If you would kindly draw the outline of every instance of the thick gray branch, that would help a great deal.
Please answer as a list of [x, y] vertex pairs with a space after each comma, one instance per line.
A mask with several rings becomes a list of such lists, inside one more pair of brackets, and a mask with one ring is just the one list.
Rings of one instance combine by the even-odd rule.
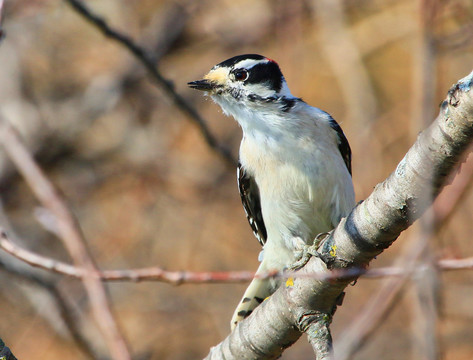
[[[332, 234], [319, 249], [320, 257], [313, 257], [300, 272], [311, 273], [319, 271], [352, 267], [365, 268], [374, 257], [390, 246], [400, 233], [421, 216], [443, 187], [446, 177], [452, 170], [472, 140], [473, 130], [473, 79], [473, 73], [459, 81], [449, 92], [447, 98], [442, 104], [439, 116], [433, 124], [420, 134], [416, 142], [401, 161], [394, 172], [383, 182], [377, 185], [372, 194], [352, 211], [347, 218], [342, 220]], [[353, 279], [321, 280], [299, 277], [288, 282], [266, 301], [256, 308], [252, 315], [238, 325], [234, 332], [221, 343], [212, 349], [206, 359], [274, 359], [301, 336], [302, 332], [307, 331], [312, 345], [321, 346], [323, 352], [318, 354], [318, 358], [325, 358], [326, 349], [330, 348], [330, 333], [320, 332], [327, 343], [325, 347], [314, 340], [313, 329], [320, 328], [328, 329], [328, 325], [345, 288]]]

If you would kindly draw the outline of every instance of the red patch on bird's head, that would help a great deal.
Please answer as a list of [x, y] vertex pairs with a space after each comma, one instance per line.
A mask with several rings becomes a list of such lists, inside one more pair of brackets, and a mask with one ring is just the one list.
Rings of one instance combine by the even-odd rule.
[[266, 60], [273, 63], [277, 64], [277, 62], [270, 58], [266, 57]]

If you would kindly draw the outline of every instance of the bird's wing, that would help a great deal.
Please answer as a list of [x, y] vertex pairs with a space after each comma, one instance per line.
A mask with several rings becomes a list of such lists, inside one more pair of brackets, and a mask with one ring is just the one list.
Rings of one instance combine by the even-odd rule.
[[246, 172], [243, 166], [239, 162], [237, 170], [237, 177], [239, 190], [243, 206], [249, 223], [255, 236], [263, 247], [267, 238], [266, 226], [265, 226], [262, 215], [259, 191], [258, 187], [253, 177]]
[[343, 131], [338, 123], [329, 115], [330, 116], [329, 121], [329, 123], [332, 129], [333, 129], [337, 132], [338, 138], [338, 147], [344, 161], [351, 176], [352, 172], [351, 165], [351, 149], [347, 139]]

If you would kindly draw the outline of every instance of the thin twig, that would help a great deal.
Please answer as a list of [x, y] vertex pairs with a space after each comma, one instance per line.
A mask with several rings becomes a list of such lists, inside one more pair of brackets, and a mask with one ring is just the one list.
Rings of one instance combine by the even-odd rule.
[[92, 12], [85, 4], [78, 0], [65, 0], [78, 13], [85, 19], [96, 27], [106, 36], [120, 44], [135, 56], [135, 57], [146, 69], [155, 81], [164, 91], [174, 103], [178, 109], [182, 111], [191, 120], [197, 125], [207, 144], [233, 166], [237, 164], [236, 160], [228, 149], [219, 143], [207, 126], [206, 122], [194, 108], [180, 95], [176, 92], [172, 83], [163, 76], [156, 66], [152, 56], [143, 48], [138, 45], [128, 36], [114, 29], [101, 17]]
[[118, 327], [117, 323], [112, 312], [106, 291], [98, 276], [98, 270], [86, 245], [80, 228], [76, 220], [53, 185], [47, 178], [26, 148], [22, 143], [14, 130], [5, 119], [0, 116], [0, 141], [3, 145], [8, 155], [23, 176], [37, 198], [57, 219], [58, 230], [60, 237], [74, 262], [76, 266], [87, 270], [82, 279], [85, 288], [91, 303], [92, 312], [97, 324], [103, 335], [113, 358], [127, 360], [132, 359], [126, 342]]
[[[130, 281], [134, 282], [149, 281], [163, 282], [175, 285], [188, 284], [217, 283], [242, 283], [250, 281], [255, 277], [255, 272], [246, 271], [208, 272], [176, 271], [170, 271], [157, 267], [146, 267], [148, 268], [109, 270], [99, 270], [97, 276], [104, 281]], [[22, 261], [30, 265], [59, 274], [80, 279], [86, 276], [88, 270], [34, 253], [19, 246], [10, 241], [6, 233], [0, 228], [0, 248]], [[280, 272], [276, 271], [258, 274], [258, 278], [314, 278], [320, 280], [348, 278], [362, 275], [369, 279], [377, 279], [387, 277], [403, 277], [410, 271], [403, 266], [394, 266], [392, 267], [385, 267], [368, 270], [357, 268], [335, 270], [329, 273], [325, 272], [306, 274], [295, 272]], [[445, 271], [454, 270], [473, 269], [473, 257], [462, 259], [439, 259], [436, 264], [439, 270]], [[424, 266], [417, 266], [411, 271], [424, 271]]]
[[3, 12], [4, 0], [0, 0], [0, 43], [3, 40], [4, 36], [4, 32], [2, 28]]
[[[226, 272], [199, 272], [177, 271], [167, 271], [158, 267], [149, 267], [145, 268], [128, 270], [112, 270], [98, 271], [97, 276], [103, 280], [110, 281], [160, 281], [176, 285], [186, 283], [190, 283], [245, 282], [249, 281], [254, 277], [254, 273], [246, 271]], [[22, 248], [9, 240], [6, 233], [0, 229], [1, 233], [0, 240], [0, 246], [3, 250], [28, 264], [32, 266], [37, 267], [56, 273], [76, 278], [83, 278], [87, 273], [86, 269], [68, 264], [49, 258], [40, 255]]]

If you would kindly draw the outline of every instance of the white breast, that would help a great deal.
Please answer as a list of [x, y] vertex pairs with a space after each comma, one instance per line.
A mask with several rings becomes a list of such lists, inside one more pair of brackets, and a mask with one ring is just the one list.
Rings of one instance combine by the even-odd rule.
[[354, 205], [354, 193], [351, 177], [339, 152], [334, 131], [324, 122], [318, 123], [312, 120], [304, 125], [305, 131], [298, 131], [297, 125], [282, 137], [273, 138], [256, 130], [245, 134], [240, 147], [240, 161], [250, 175], [254, 176], [259, 188], [264, 222], [268, 233], [268, 238], [265, 252], [278, 251], [278, 261], [292, 263], [294, 259], [293, 253], [301, 242], [311, 243], [317, 234], [331, 230], [339, 222], [340, 218], [347, 215]]

